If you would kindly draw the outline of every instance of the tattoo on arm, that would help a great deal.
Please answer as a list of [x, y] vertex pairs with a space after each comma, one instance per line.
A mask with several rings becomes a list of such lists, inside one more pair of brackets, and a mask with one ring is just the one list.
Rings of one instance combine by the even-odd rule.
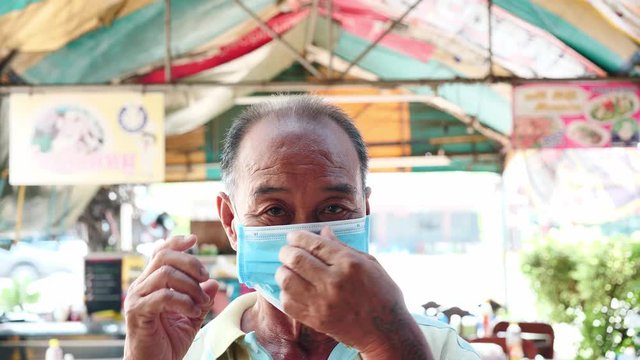
[[[416, 334], [415, 330], [416, 326], [412, 318], [407, 318], [403, 312], [403, 308], [399, 303], [395, 303], [389, 310], [389, 315], [385, 317], [379, 316], [374, 316], [373, 321], [376, 329], [392, 342], [394, 348], [400, 351], [400, 355], [399, 359], [406, 360], [420, 360], [429, 359], [428, 350], [424, 345], [425, 341], [422, 333]], [[419, 336], [423, 338], [415, 338]]]

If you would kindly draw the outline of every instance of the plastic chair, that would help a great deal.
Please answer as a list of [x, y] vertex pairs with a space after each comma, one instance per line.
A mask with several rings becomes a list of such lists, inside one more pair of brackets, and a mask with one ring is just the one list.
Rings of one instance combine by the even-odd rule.
[[[499, 345], [503, 349], [504, 353], [508, 355], [508, 352], [506, 342], [506, 338], [493, 336], [494, 337], [486, 337], [473, 339], [468, 342], [473, 343], [491, 343]], [[523, 352], [526, 358], [533, 359], [539, 354], [538, 349], [533, 341], [523, 339], [522, 344]]]
[[480, 357], [480, 359], [485, 360], [508, 360], [507, 356], [504, 352], [501, 346], [493, 343], [483, 343], [477, 342], [470, 344], [475, 351]]
[[[553, 328], [548, 323], [530, 322], [519, 322], [518, 324], [521, 330], [523, 340], [528, 340], [533, 341], [538, 349], [540, 355], [547, 359], [553, 359], [554, 353], [554, 344], [555, 338]], [[493, 335], [499, 337], [505, 337], [509, 322], [503, 322], [496, 323], [493, 330]]]

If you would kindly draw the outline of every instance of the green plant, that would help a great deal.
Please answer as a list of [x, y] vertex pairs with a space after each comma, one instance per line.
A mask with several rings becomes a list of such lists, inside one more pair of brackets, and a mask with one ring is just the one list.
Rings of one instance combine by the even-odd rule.
[[541, 303], [552, 321], [578, 324], [582, 328], [583, 339], [579, 355], [579, 359], [600, 359], [615, 353], [620, 353], [627, 347], [635, 347], [636, 351], [640, 349], [640, 345], [634, 341], [638, 329], [634, 329], [624, 321], [631, 314], [640, 311], [640, 242], [624, 236], [618, 236], [587, 244], [562, 244], [549, 238], [538, 243], [533, 250], [523, 255], [523, 272], [529, 277]]
[[524, 254], [522, 269], [525, 275], [529, 277], [531, 283], [539, 298], [542, 312], [555, 321], [569, 323], [575, 322], [577, 314], [576, 310], [581, 309], [581, 303], [578, 296], [577, 280], [573, 277], [580, 260], [574, 245], [562, 244], [551, 239], [547, 239], [538, 243], [533, 251]]
[[40, 294], [36, 292], [33, 292], [28, 289], [32, 279], [25, 277], [20, 278], [14, 278], [10, 286], [4, 287], [0, 293], [0, 311], [24, 311], [24, 305], [34, 303], [38, 301]]

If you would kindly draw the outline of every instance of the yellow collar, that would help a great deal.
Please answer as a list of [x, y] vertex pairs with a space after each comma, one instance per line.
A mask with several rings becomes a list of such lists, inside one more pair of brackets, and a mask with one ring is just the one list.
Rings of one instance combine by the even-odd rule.
[[241, 320], [244, 312], [255, 304], [257, 300], [257, 293], [254, 292], [240, 296], [233, 301], [212, 321], [211, 328], [208, 332], [208, 336], [205, 340], [205, 348], [213, 349], [213, 354], [215, 358], [220, 357], [231, 345], [235, 341], [246, 334], [241, 330]]

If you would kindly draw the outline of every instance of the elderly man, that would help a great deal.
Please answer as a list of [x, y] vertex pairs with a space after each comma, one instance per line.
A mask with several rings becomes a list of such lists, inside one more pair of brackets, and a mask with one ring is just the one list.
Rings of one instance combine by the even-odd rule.
[[197, 259], [183, 252], [197, 243], [193, 236], [172, 238], [158, 250], [143, 273], [132, 285], [125, 303], [127, 330], [125, 359], [448, 359], [455, 360], [478, 359], [477, 355], [450, 328], [434, 323], [418, 323], [406, 309], [401, 291], [375, 259], [367, 254], [370, 189], [365, 186], [368, 157], [363, 139], [349, 118], [340, 109], [308, 95], [250, 107], [236, 120], [228, 133], [223, 153], [222, 172], [227, 191], [216, 198], [221, 221], [233, 248], [238, 251], [239, 279], [258, 291], [236, 299], [217, 317], [200, 331], [200, 326], [211, 305], [218, 286]]

